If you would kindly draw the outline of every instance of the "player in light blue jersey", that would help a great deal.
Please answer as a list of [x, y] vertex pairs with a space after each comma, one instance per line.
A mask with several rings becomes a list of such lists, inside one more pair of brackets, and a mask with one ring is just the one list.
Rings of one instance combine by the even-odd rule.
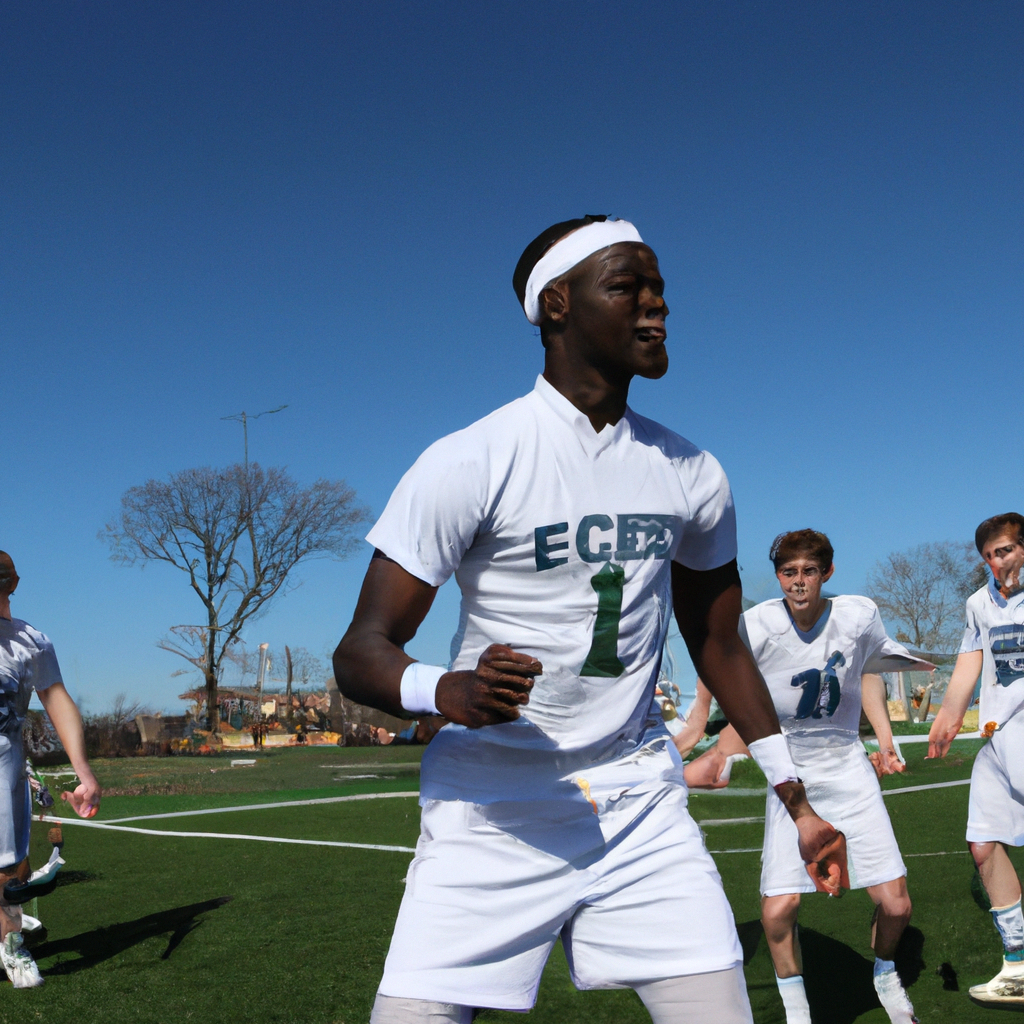
[[969, 997], [983, 1005], [1024, 1008], [1024, 918], [1021, 911], [1021, 886], [1005, 847], [1024, 845], [1024, 652], [1024, 516], [1011, 512], [987, 519], [976, 528], [976, 546], [992, 573], [989, 583], [967, 599], [965, 631], [959, 655], [942, 704], [930, 730], [929, 757], [944, 757], [962, 724], [980, 674], [981, 680], [979, 722], [989, 741], [976, 757], [972, 772], [966, 837], [992, 907], [992, 916], [1004, 946], [1003, 968], [989, 982], [971, 987]]
[[24, 881], [28, 874], [28, 852], [31, 817], [31, 797], [21, 730], [34, 688], [53, 723], [80, 781], [75, 791], [61, 795], [82, 818], [96, 815], [101, 791], [86, 759], [82, 722], [77, 708], [65, 689], [52, 643], [46, 636], [21, 619], [12, 618], [10, 602], [20, 579], [10, 555], [0, 550], [0, 961], [15, 988], [39, 987], [44, 982], [31, 955], [23, 944], [21, 906], [7, 902], [2, 896], [3, 885], [12, 880]]

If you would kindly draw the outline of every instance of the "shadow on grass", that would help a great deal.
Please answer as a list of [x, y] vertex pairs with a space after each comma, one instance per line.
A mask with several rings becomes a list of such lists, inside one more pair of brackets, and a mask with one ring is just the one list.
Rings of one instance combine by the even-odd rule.
[[100, 963], [147, 939], [170, 933], [169, 943], [160, 958], [167, 959], [190, 932], [202, 923], [199, 915], [218, 908], [230, 901], [233, 897], [225, 896], [214, 899], [156, 913], [131, 921], [89, 931], [70, 938], [47, 942], [33, 949], [33, 954], [37, 961], [72, 953], [78, 954], [77, 959], [63, 960], [42, 972], [46, 975], [72, 974]]
[[[846, 944], [812, 929], [800, 927], [800, 936], [804, 965], [804, 983], [812, 1018], [818, 1024], [851, 1024], [861, 1015], [880, 1006], [873, 984], [873, 962]], [[917, 981], [925, 965], [922, 956], [925, 935], [918, 929], [910, 925], [904, 932], [894, 957], [898, 973], [908, 989]], [[760, 921], [754, 920], [737, 924], [745, 965], [753, 959], [763, 934]]]

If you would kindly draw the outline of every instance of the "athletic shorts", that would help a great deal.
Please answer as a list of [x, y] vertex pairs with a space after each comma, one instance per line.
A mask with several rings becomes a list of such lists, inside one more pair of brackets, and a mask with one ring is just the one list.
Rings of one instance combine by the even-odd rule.
[[[790, 750], [814, 811], [846, 836], [851, 888], [861, 888], [876, 885], [905, 876], [906, 871], [891, 825], [874, 769], [859, 742], [828, 747], [809, 747], [791, 742]], [[769, 896], [816, 891], [799, 853], [797, 830], [784, 806], [773, 790], [768, 788], [760, 888], [762, 895]]]
[[975, 760], [971, 776], [968, 821], [966, 836], [968, 842], [984, 842], [997, 841], [1013, 846], [1024, 846], [1024, 713], [1017, 713], [980, 749]]
[[582, 798], [481, 805], [458, 801], [425, 801], [422, 812], [421, 835], [406, 881], [406, 887], [379, 991], [384, 995], [507, 1010], [528, 1010], [534, 1005], [542, 971], [556, 939], [562, 939], [574, 984], [580, 989], [629, 987], [640, 982], [725, 970], [743, 963], [734, 920], [715, 865], [688, 810], [685, 785], [657, 780], [642, 794], [611, 798], [612, 811], [599, 815], [593, 807], [607, 805], [607, 794], [591, 793], [593, 804]]
[[0, 869], [11, 867], [21, 862], [28, 855], [31, 818], [31, 800], [29, 787], [25, 772], [25, 759], [20, 736], [10, 737], [0, 733]]

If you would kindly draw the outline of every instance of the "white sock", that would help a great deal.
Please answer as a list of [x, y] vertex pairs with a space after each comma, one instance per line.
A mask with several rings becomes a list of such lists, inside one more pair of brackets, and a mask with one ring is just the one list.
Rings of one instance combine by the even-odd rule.
[[811, 1018], [802, 975], [796, 975], [784, 979], [776, 977], [777, 986], [785, 1008], [787, 1024], [811, 1024]]
[[991, 912], [994, 923], [1002, 939], [1005, 959], [1012, 962], [1024, 960], [1024, 914], [1022, 914], [1021, 901], [1019, 898], [1015, 903], [1005, 907], [992, 907]]
[[873, 974], [874, 987], [881, 1004], [894, 1024], [916, 1024], [913, 1007], [895, 970], [894, 961], [881, 959], [876, 957]]

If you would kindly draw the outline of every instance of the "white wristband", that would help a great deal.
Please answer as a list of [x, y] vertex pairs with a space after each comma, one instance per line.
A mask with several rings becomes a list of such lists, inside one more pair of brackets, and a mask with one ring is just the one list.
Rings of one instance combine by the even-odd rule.
[[400, 685], [400, 699], [403, 709], [412, 713], [427, 713], [435, 715], [439, 713], [435, 703], [436, 686], [439, 680], [448, 670], [438, 666], [429, 665], [418, 662], [411, 662], [404, 671]]
[[767, 778], [769, 785], [773, 788], [785, 782], [800, 781], [798, 773], [785, 739], [781, 733], [761, 738], [748, 744], [751, 755], [757, 763]]

